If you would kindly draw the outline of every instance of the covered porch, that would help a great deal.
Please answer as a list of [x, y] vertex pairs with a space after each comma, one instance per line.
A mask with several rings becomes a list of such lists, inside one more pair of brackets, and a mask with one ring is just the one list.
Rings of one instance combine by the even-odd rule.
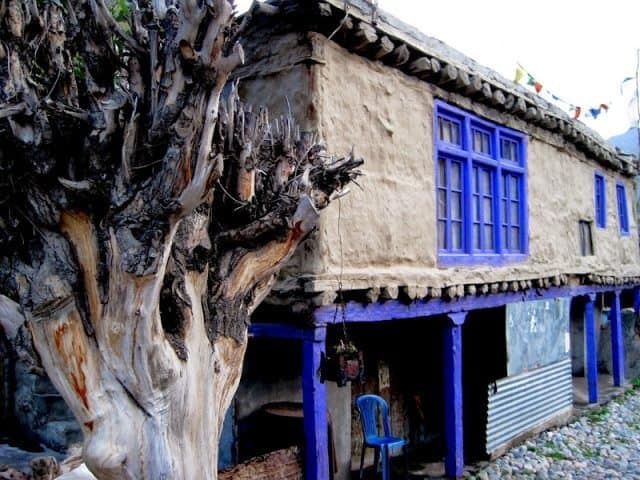
[[[464, 471], [465, 459], [465, 430], [464, 407], [463, 328], [471, 312], [502, 307], [512, 303], [563, 298], [582, 298], [584, 302], [585, 342], [585, 381], [588, 386], [589, 402], [598, 402], [597, 366], [593, 314], [593, 304], [597, 294], [606, 294], [612, 299], [609, 314], [614, 387], [624, 384], [624, 348], [621, 323], [621, 298], [623, 291], [633, 295], [633, 305], [637, 314], [640, 303], [640, 291], [637, 286], [565, 286], [550, 288], [459, 297], [451, 300], [436, 298], [406, 303], [398, 300], [370, 303], [348, 302], [345, 306], [345, 320], [353, 325], [414, 319], [431, 321], [423, 317], [438, 317], [441, 325], [442, 411], [444, 415], [443, 438], [446, 475], [452, 478], [460, 477]], [[254, 337], [287, 339], [301, 343], [302, 369], [302, 394], [305, 452], [304, 462], [305, 478], [311, 480], [331, 479], [329, 458], [330, 446], [327, 409], [327, 388], [320, 375], [327, 348], [327, 329], [335, 320], [335, 304], [317, 308], [313, 313], [313, 324], [308, 328], [300, 328], [285, 324], [257, 323], [251, 326], [250, 335]]]

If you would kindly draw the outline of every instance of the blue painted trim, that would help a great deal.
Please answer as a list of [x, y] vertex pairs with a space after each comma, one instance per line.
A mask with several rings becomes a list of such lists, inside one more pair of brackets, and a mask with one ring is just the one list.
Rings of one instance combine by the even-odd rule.
[[629, 236], [630, 232], [629, 227], [629, 220], [627, 204], [626, 189], [624, 184], [620, 182], [616, 182], [616, 192], [618, 211], [618, 215], [620, 232], [621, 236]]
[[326, 328], [319, 327], [308, 329], [299, 328], [284, 324], [262, 323], [254, 323], [249, 326], [249, 336], [253, 338], [274, 338], [298, 340], [307, 340], [324, 341], [326, 337]]
[[612, 302], [610, 312], [610, 317], [612, 348], [612, 362], [614, 382], [614, 386], [622, 386], [624, 382], [624, 369], [625, 365], [624, 346], [622, 319], [620, 300], [620, 291], [615, 291]]
[[[513, 293], [509, 292], [476, 296], [468, 296], [453, 300], [438, 299], [422, 300], [406, 303], [396, 300], [367, 304], [355, 302], [348, 302], [345, 307], [347, 322], [369, 322], [386, 321], [400, 319], [412, 319], [452, 313], [499, 307], [511, 303], [569, 297], [583, 296], [592, 293], [608, 292], [621, 289], [620, 287], [591, 285], [589, 286], [561, 287], [554, 287], [547, 289], [533, 289], [522, 292]], [[314, 322], [319, 325], [332, 323], [335, 310], [333, 305], [321, 306], [314, 311]], [[622, 289], [629, 289], [634, 287], [629, 286]]]
[[[464, 473], [463, 398], [462, 371], [462, 325], [456, 322], [465, 320], [462, 318], [458, 318], [445, 326], [444, 331], [444, 370], [445, 440], [446, 444], [445, 465], [445, 472], [449, 477], [458, 478]], [[453, 314], [458, 316], [467, 314]]]
[[325, 480], [329, 478], [328, 420], [326, 390], [325, 384], [320, 382], [320, 373], [321, 361], [325, 348], [324, 341], [303, 340], [303, 349], [302, 381], [303, 391], [303, 404], [305, 447], [305, 479], [312, 480]]
[[[436, 187], [435, 191], [437, 212], [439, 190], [446, 191], [447, 209], [445, 218], [436, 213], [436, 231], [439, 231], [439, 223], [444, 223], [444, 235], [443, 248], [438, 247], [438, 266], [474, 265], [485, 264], [497, 266], [525, 261], [529, 255], [528, 234], [527, 162], [526, 135], [483, 119], [463, 110], [436, 99], [433, 129]], [[474, 216], [472, 178], [474, 166], [490, 168], [493, 185], [491, 192], [482, 192], [487, 198], [491, 197], [493, 214], [492, 232], [493, 238], [493, 248], [487, 249], [488, 240], [484, 231], [484, 226], [492, 224], [484, 218], [483, 198], [481, 194], [480, 216], [476, 222]], [[502, 195], [507, 197], [505, 208], [510, 212], [513, 195], [502, 191], [501, 184], [505, 174], [510, 174], [518, 179], [520, 194], [518, 201], [520, 222], [518, 226], [512, 224], [511, 214], [506, 226], [509, 239], [513, 228], [519, 228], [519, 248], [515, 250], [502, 243]], [[462, 191], [462, 249], [454, 249], [452, 242], [451, 200], [452, 192], [450, 171], [452, 162], [462, 161], [463, 166]], [[457, 122], [461, 130], [460, 145], [454, 144], [441, 140], [439, 136], [439, 121], [440, 117]], [[474, 151], [472, 134], [473, 128], [490, 135], [490, 155]], [[502, 158], [501, 143], [502, 139], [508, 140], [517, 144], [518, 162]], [[473, 226], [479, 222], [480, 232], [480, 245], [478, 250], [474, 248]], [[442, 157], [446, 163], [447, 177], [446, 182], [439, 178], [439, 161]], [[438, 239], [439, 246], [442, 239]]]
[[635, 287], [633, 291], [634, 295], [634, 309], [636, 316], [640, 315], [640, 287]]
[[[517, 263], [521, 263], [527, 260], [528, 256], [527, 254], [508, 254], [510, 253], [498, 254], [474, 253], [473, 255], [465, 254], [444, 254], [440, 253], [438, 260], [438, 265], [442, 267], [467, 265], [472, 266], [486, 265], [497, 266], [502, 266]], [[501, 238], [500, 234], [498, 237]]]
[[600, 228], [606, 228], [606, 181], [604, 176], [601, 172], [597, 171], [594, 174], [594, 196], [595, 208], [596, 226]]
[[597, 331], [594, 311], [596, 294], [588, 294], [585, 306], [584, 323], [585, 321], [585, 365], [588, 388], [589, 403], [598, 403], [598, 381], [597, 358]]

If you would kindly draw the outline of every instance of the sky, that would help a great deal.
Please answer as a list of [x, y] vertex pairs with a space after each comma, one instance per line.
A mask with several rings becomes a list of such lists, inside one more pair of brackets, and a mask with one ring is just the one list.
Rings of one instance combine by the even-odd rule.
[[[640, 0], [538, 0], [534, 1], [510, 0], [454, 0], [437, 2], [428, 0], [379, 0], [379, 7], [431, 36], [439, 39], [509, 79], [514, 80], [516, 66], [518, 62], [543, 85], [545, 89], [573, 105], [580, 105], [584, 111], [604, 103], [610, 105], [608, 112], [595, 119], [581, 119], [606, 138], [625, 132], [635, 121], [635, 108], [629, 107], [636, 82], [627, 82], [621, 92], [621, 83], [625, 78], [635, 76], [640, 44]], [[247, 8], [252, 0], [237, 0], [240, 11]], [[567, 110], [566, 105], [557, 104]]]

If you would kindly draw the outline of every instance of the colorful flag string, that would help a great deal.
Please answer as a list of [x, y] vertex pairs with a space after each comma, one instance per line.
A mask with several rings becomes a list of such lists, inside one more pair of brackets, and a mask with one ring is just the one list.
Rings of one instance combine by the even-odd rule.
[[[524, 84], [533, 88], [539, 94], [543, 93], [551, 97], [555, 102], [559, 103], [572, 114], [574, 119], [578, 119], [582, 116], [589, 118], [597, 119], [603, 112], [607, 112], [610, 106], [611, 102], [597, 104], [597, 106], [593, 106], [586, 108], [582, 106], [576, 105], [561, 98], [543, 86], [543, 84], [530, 73], [521, 65], [518, 63], [516, 67], [514, 82], [518, 84]], [[626, 78], [623, 83], [628, 80]]]

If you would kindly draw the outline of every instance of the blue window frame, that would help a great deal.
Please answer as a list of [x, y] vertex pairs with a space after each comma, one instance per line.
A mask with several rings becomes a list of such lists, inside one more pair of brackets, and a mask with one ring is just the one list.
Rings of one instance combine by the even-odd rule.
[[617, 183], [616, 186], [617, 203], [618, 209], [618, 215], [621, 235], [629, 235], [629, 227], [627, 205], [626, 193], [624, 184], [620, 183]]
[[496, 264], [525, 260], [528, 252], [526, 181], [526, 147], [525, 136], [521, 133], [498, 125], [436, 99], [434, 122], [436, 161], [437, 244], [440, 264], [466, 264], [483, 263]]
[[596, 223], [597, 227], [602, 228], [606, 228], [606, 189], [605, 178], [601, 173], [595, 172], [595, 181], [594, 185], [595, 195], [595, 211]]

